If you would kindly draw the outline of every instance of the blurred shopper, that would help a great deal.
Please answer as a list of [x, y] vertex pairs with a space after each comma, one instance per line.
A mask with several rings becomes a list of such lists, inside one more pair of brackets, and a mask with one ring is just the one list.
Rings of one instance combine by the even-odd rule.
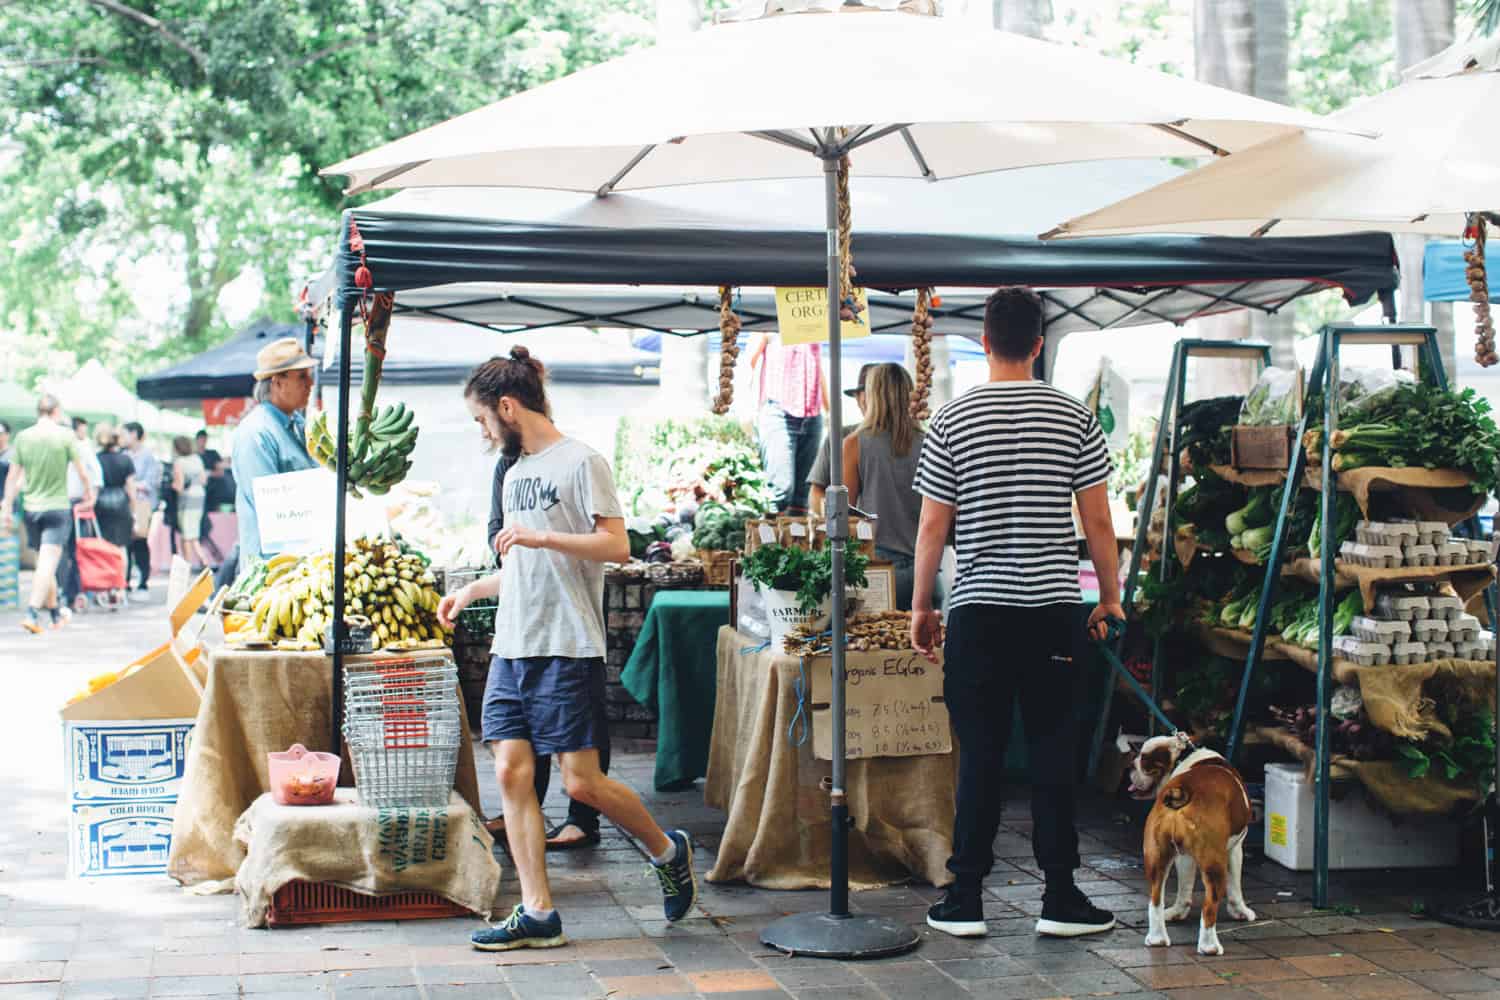
[[151, 516], [158, 505], [162, 471], [161, 463], [147, 447], [144, 428], [139, 422], [131, 421], [123, 426], [123, 442], [134, 468], [134, 492], [131, 497], [132, 527], [127, 578], [127, 588], [131, 571], [139, 571], [139, 583], [136, 589], [139, 593], [146, 594], [151, 573], [151, 558], [148, 539]]
[[97, 458], [103, 476], [94, 506], [101, 536], [124, 551], [129, 549], [132, 531], [130, 500], [135, 488], [134, 463], [129, 455], [119, 449], [119, 433], [112, 427], [106, 425], [98, 428], [94, 438], [99, 449]]
[[0, 490], [3, 490], [3, 485], [5, 478], [8, 473], [11, 460], [11, 447], [10, 440], [12, 433], [12, 426], [7, 422], [0, 419]]
[[295, 337], [276, 340], [257, 353], [254, 394], [257, 405], [240, 423], [235, 431], [232, 458], [237, 484], [235, 503], [238, 519], [239, 538], [237, 562], [264, 556], [254, 502], [253, 483], [261, 477], [314, 468], [317, 464], [306, 451], [304, 410], [310, 398], [316, 361], [307, 355]]
[[37, 403], [38, 422], [16, 436], [13, 458], [0, 503], [0, 527], [13, 531], [15, 503], [18, 495], [25, 491], [25, 523], [32, 546], [39, 550], [27, 611], [22, 627], [36, 635], [44, 630], [44, 620], [57, 629], [64, 621], [58, 604], [57, 569], [73, 523], [67, 488], [67, 471], [74, 468], [84, 484], [83, 503], [93, 502], [93, 491], [89, 467], [74, 435], [64, 426], [60, 404], [55, 397], [45, 393]]
[[[67, 488], [70, 508], [83, 503], [87, 485], [97, 492], [102, 481], [102, 470], [91, 445], [89, 420], [75, 416], [70, 422], [79, 453], [90, 474], [89, 483], [85, 484], [77, 470], [70, 466], [67, 471]], [[75, 523], [70, 512], [68, 534], [58, 572], [58, 582], [61, 593], [62, 614], [65, 620], [74, 610], [83, 611], [86, 601], [82, 594], [76, 551]]]
[[758, 379], [760, 407], [758, 427], [762, 457], [779, 512], [801, 512], [807, 507], [808, 481], [823, 433], [823, 414], [828, 406], [828, 393], [819, 344], [782, 345], [778, 336], [758, 334], [752, 346], [749, 362]]
[[851, 504], [875, 517], [876, 558], [892, 563], [895, 571], [895, 602], [898, 610], [911, 610], [917, 532], [921, 511], [921, 499], [913, 485], [924, 436], [910, 412], [912, 377], [897, 363], [874, 364], [867, 374], [862, 371], [864, 421], [843, 443], [843, 473]]
[[201, 568], [205, 561], [199, 542], [204, 514], [205, 482], [206, 476], [202, 460], [194, 451], [192, 440], [179, 435], [173, 442], [174, 454], [172, 487], [177, 499], [177, 526], [180, 533], [180, 553], [194, 570]]
[[195, 452], [202, 461], [206, 472], [211, 473], [222, 457], [218, 451], [208, 446], [209, 435], [206, 429], [201, 429], [195, 434], [194, 445]]
[[[811, 513], [822, 516], [826, 489], [830, 482], [831, 456], [830, 436], [825, 434], [808, 478], [809, 496], [808, 506]], [[860, 369], [856, 386], [844, 391], [844, 395], [854, 401], [861, 416], [865, 413], [865, 391], [869, 372], [876, 367], [876, 363], [865, 363]], [[842, 435], [846, 437], [858, 429], [859, 423], [852, 423], [842, 429]]]

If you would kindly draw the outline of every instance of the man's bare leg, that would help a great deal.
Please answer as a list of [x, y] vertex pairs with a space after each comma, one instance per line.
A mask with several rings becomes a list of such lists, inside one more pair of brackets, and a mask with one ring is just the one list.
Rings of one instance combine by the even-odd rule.
[[56, 544], [43, 544], [39, 548], [31, 589], [30, 606], [39, 609], [49, 609], [57, 606], [56, 572], [61, 559], [62, 547]]
[[559, 757], [568, 796], [592, 806], [637, 839], [654, 859], [667, 855], [672, 843], [650, 814], [637, 794], [627, 786], [603, 774], [600, 768], [598, 751], [593, 749], [561, 753]]
[[543, 817], [534, 788], [535, 759], [531, 743], [526, 740], [502, 740], [493, 744], [496, 774], [501, 793], [505, 820], [505, 832], [520, 884], [523, 904], [532, 911], [543, 912], [553, 909], [545, 862], [545, 833]]

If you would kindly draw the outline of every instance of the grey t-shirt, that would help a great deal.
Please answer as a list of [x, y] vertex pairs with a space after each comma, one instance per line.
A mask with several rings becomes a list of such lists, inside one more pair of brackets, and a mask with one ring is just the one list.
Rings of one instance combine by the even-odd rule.
[[[830, 437], [825, 435], [815, 459], [807, 480], [809, 484], [826, 489], [831, 479]], [[846, 437], [858, 429], [858, 423], [845, 428], [842, 434]]]
[[914, 488], [915, 474], [924, 439], [922, 431], [915, 431], [910, 451], [904, 456], [895, 456], [889, 432], [861, 433], [860, 438], [859, 470], [860, 484], [858, 507], [876, 517], [876, 545], [904, 555], [914, 555], [921, 508], [921, 497]]
[[[605, 625], [603, 609], [604, 565], [548, 550], [516, 546], [503, 559], [492, 655], [511, 659], [535, 657], [590, 658], [605, 656]], [[595, 518], [618, 518], [624, 515], [606, 459], [580, 441], [566, 437], [539, 453], [523, 456], [506, 472], [503, 504], [504, 524], [562, 533], [587, 534], [595, 530]]]

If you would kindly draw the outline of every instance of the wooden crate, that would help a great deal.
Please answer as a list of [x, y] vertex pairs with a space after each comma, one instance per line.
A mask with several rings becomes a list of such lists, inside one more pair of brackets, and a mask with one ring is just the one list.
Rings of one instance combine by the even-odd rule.
[[704, 584], [715, 587], [725, 587], [731, 583], [732, 566], [739, 553], [731, 550], [709, 550], [699, 549], [696, 556], [704, 566]]
[[432, 919], [469, 916], [466, 909], [435, 893], [419, 891], [390, 893], [378, 896], [366, 895], [337, 884], [293, 880], [276, 891], [267, 914], [267, 922], [272, 927], [382, 920]]
[[1231, 463], [1237, 470], [1286, 470], [1290, 462], [1293, 428], [1289, 425], [1253, 426], [1236, 425], [1232, 430], [1231, 443]]

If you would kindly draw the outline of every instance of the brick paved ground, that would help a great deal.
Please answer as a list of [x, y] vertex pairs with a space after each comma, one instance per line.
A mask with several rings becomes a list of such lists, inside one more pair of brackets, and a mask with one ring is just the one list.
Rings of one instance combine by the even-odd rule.
[[[160, 878], [71, 883], [65, 879], [60, 742], [54, 708], [104, 660], [123, 663], [164, 633], [159, 593], [156, 606], [113, 616], [91, 615], [58, 634], [36, 639], [21, 634], [14, 613], [0, 613], [0, 665], [8, 699], [0, 776], [8, 807], [0, 824], [0, 1000], [22, 997], [202, 997], [519, 998], [523, 1000], [683, 996], [832, 1000], [920, 998], [1170, 997], [1174, 1000], [1273, 1000], [1456, 997], [1500, 999], [1500, 937], [1452, 928], [1411, 916], [1412, 903], [1470, 891], [1474, 872], [1335, 875], [1334, 889], [1345, 912], [1314, 913], [1307, 901], [1309, 882], [1267, 862], [1247, 867], [1246, 894], [1262, 919], [1254, 925], [1224, 924], [1225, 957], [1201, 960], [1192, 949], [1196, 925], [1178, 928], [1171, 950], [1143, 948], [1144, 904], [1136, 828], [1117, 824], [1111, 807], [1096, 800], [1086, 804], [1083, 883], [1099, 902], [1118, 911], [1123, 927], [1108, 936], [1075, 942], [1039, 941], [1030, 930], [1040, 901], [1020, 802], [995, 847], [1002, 861], [988, 884], [991, 937], [963, 943], [924, 932], [920, 949], [898, 959], [854, 964], [779, 956], [758, 944], [758, 930], [782, 913], [822, 908], [824, 894], [761, 891], [742, 886], [707, 886], [695, 916], [670, 928], [661, 921], [656, 883], [633, 846], [612, 829], [599, 849], [553, 857], [554, 882], [573, 946], [500, 958], [473, 952], [464, 943], [474, 921], [446, 920], [249, 931], [238, 927], [234, 897], [193, 897]], [[723, 818], [691, 792], [650, 797], [659, 817], [686, 825], [710, 854]], [[933, 889], [917, 885], [859, 894], [855, 904], [920, 925]], [[615, 773], [648, 790], [652, 763], [648, 754], [620, 753]]]

